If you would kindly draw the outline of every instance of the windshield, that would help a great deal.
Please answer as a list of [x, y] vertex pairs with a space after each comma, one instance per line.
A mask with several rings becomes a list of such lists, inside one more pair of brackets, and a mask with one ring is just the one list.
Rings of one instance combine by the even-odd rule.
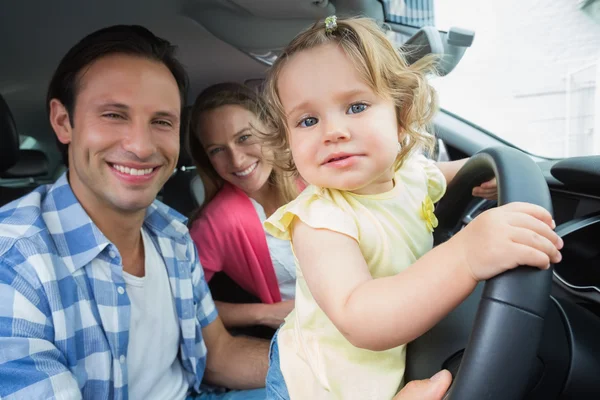
[[507, 141], [533, 154], [554, 158], [600, 154], [600, 99], [600, 87], [597, 83], [600, 75], [600, 0], [544, 0], [532, 1], [514, 0], [492, 1], [470, 0], [392, 0], [384, 1], [389, 21], [420, 26], [434, 24], [440, 30], [459, 27], [475, 31], [475, 40], [456, 68], [448, 76], [434, 79], [433, 84], [438, 90], [441, 107], [489, 131]]

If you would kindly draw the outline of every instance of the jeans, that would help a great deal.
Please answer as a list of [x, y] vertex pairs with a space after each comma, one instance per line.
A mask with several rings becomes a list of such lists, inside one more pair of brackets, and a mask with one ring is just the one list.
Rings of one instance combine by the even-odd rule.
[[247, 390], [234, 390], [223, 393], [203, 393], [195, 397], [190, 396], [185, 400], [265, 400], [266, 396], [264, 387], [259, 389]]
[[280, 360], [277, 342], [278, 330], [273, 337], [271, 342], [269, 354], [269, 368], [266, 379], [266, 400], [289, 400], [289, 394], [280, 367]]

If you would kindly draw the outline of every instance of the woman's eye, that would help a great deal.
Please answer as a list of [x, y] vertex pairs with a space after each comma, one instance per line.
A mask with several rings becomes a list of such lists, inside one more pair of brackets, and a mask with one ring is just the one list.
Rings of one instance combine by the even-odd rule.
[[349, 114], [355, 114], [360, 113], [366, 110], [368, 106], [366, 104], [362, 103], [358, 103], [350, 106], [347, 112]]
[[239, 142], [243, 142], [247, 140], [252, 136], [248, 134], [240, 136], [238, 140]]
[[221, 148], [215, 148], [211, 149], [208, 153], [211, 157], [212, 156], [218, 153], [223, 149]]
[[298, 126], [305, 127], [310, 127], [315, 125], [318, 123], [318, 119], [313, 117], [309, 117], [304, 119], [299, 122]]

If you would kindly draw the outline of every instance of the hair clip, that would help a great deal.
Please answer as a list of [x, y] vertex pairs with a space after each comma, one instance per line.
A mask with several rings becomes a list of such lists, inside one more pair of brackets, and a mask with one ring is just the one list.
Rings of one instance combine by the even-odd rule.
[[337, 17], [334, 15], [327, 17], [324, 22], [325, 22], [325, 29], [327, 33], [333, 33], [337, 28]]

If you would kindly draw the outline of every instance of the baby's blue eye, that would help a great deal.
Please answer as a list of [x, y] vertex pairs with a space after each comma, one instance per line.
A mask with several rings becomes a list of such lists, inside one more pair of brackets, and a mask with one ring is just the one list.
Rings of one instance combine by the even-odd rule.
[[367, 105], [363, 103], [358, 103], [350, 106], [347, 112], [349, 114], [356, 114], [365, 111], [367, 107]]
[[301, 121], [300, 120], [299, 126], [304, 127], [310, 127], [316, 125], [318, 121], [318, 119], [313, 117], [309, 117], [307, 118], [306, 118]]

